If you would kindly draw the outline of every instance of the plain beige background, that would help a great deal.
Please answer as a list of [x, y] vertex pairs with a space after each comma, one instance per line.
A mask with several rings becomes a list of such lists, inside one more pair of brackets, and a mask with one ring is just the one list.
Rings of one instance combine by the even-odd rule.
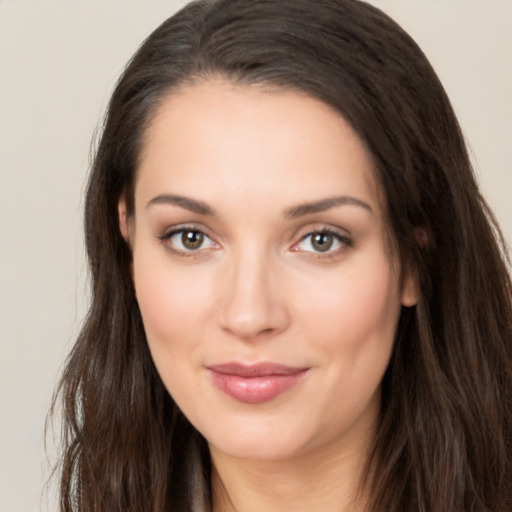
[[[43, 426], [54, 385], [86, 308], [86, 269], [84, 261], [81, 228], [82, 193], [89, 159], [89, 143], [116, 79], [130, 55], [146, 35], [185, 2], [178, 0], [159, 1], [127, 0], [70, 0], [59, 2], [44, 0], [0, 0], [0, 346], [0, 512], [57, 511], [53, 493], [43, 494], [43, 481], [50, 475], [43, 448]], [[450, 96], [470, 146], [485, 193], [502, 224], [508, 240], [512, 242], [512, 178], [510, 172], [512, 157], [512, 0], [375, 0], [371, 1], [393, 16], [420, 44], [438, 72]]]

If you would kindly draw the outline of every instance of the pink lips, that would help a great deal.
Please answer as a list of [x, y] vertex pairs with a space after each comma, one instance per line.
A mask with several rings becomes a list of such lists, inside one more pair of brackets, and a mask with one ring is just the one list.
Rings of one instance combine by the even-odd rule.
[[245, 365], [240, 363], [231, 362], [223, 364], [208, 366], [214, 383], [220, 390], [233, 398], [242, 402], [254, 404], [265, 402], [271, 400], [292, 387], [303, 377], [308, 369], [291, 367], [274, 363], [262, 363], [251, 365]]

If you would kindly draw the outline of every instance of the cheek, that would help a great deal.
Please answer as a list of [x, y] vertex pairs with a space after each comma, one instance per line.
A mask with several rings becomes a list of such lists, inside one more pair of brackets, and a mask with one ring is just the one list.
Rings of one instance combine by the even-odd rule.
[[350, 268], [341, 266], [338, 274], [329, 275], [329, 278], [315, 284], [303, 282], [303, 290], [307, 289], [308, 293], [295, 293], [298, 300], [296, 311], [302, 311], [302, 315], [296, 315], [300, 323], [298, 327], [302, 332], [307, 332], [329, 362], [331, 384], [353, 389], [366, 388], [368, 392], [378, 385], [387, 366], [394, 342], [398, 320], [401, 309], [399, 278], [386, 257], [382, 257], [357, 261]]
[[197, 369], [201, 368], [202, 356], [201, 348], [204, 341], [205, 323], [212, 305], [211, 294], [205, 280], [208, 276], [200, 274], [196, 267], [194, 276], [184, 267], [171, 269], [167, 257], [153, 257], [142, 253], [134, 256], [134, 280], [137, 298], [152, 359], [165, 386], [178, 404], [195, 404], [201, 394]]
[[213, 306], [212, 293], [210, 284], [211, 278], [208, 271], [190, 267], [184, 265], [178, 268], [170, 265], [166, 254], [153, 254], [149, 251], [142, 251], [134, 254], [134, 280], [137, 298], [150, 348], [155, 357], [160, 349], [173, 353], [185, 348], [189, 350], [201, 341], [199, 335], [206, 319]]
[[379, 405], [378, 390], [392, 353], [398, 320], [401, 309], [398, 277], [385, 261], [352, 268], [349, 273], [340, 272], [338, 279], [333, 277], [318, 287], [306, 286], [310, 291], [316, 289], [315, 293], [303, 294], [301, 303], [296, 309], [308, 313], [300, 315], [300, 332], [308, 333], [319, 359], [319, 366], [324, 369], [322, 384], [323, 393], [316, 395], [315, 399], [323, 412], [325, 430], [335, 434], [343, 424], [347, 426], [367, 410], [375, 411]]
[[373, 331], [380, 332], [383, 336], [390, 331], [394, 331], [400, 309], [400, 297], [398, 279], [389, 267], [382, 265], [370, 271], [365, 267], [345, 273], [337, 279], [331, 276], [324, 283], [304, 284], [309, 293], [296, 294], [300, 302], [297, 308], [311, 313], [302, 317], [321, 330], [326, 330], [338, 333], [340, 340], [349, 339], [353, 336], [357, 338], [367, 332]]

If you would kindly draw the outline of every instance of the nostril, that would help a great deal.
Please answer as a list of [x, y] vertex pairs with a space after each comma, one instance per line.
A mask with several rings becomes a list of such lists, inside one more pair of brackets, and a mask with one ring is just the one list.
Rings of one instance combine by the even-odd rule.
[[236, 301], [221, 308], [219, 324], [222, 329], [241, 339], [247, 340], [268, 337], [286, 328], [288, 321], [288, 317], [283, 303], [279, 303], [276, 298], [269, 302], [260, 302], [259, 304], [249, 300], [245, 304], [241, 301]]
[[222, 290], [219, 295], [219, 324], [222, 329], [243, 340], [266, 338], [285, 329], [288, 323], [288, 316], [285, 298], [282, 287], [277, 286], [276, 280], [272, 278], [278, 270], [274, 269], [268, 259], [267, 254], [261, 251], [259, 244], [254, 250], [247, 250], [237, 253], [235, 258], [230, 261], [222, 277]]

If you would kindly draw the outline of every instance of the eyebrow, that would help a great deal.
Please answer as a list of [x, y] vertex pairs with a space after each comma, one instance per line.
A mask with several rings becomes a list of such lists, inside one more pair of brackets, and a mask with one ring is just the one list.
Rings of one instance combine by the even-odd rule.
[[366, 202], [360, 199], [350, 196], [340, 196], [336, 197], [328, 198], [317, 201], [302, 204], [289, 208], [285, 212], [285, 218], [295, 218], [315, 213], [322, 212], [337, 206], [348, 205], [361, 207], [373, 213], [372, 207]]
[[163, 204], [175, 205], [195, 213], [202, 215], [214, 215], [214, 210], [210, 206], [203, 202], [182, 196], [170, 194], [162, 194], [153, 198], [147, 203], [146, 208], [148, 208], [154, 205]]
[[[339, 196], [302, 204], [286, 209], [284, 214], [285, 218], [294, 218], [325, 211], [334, 207], [346, 205], [358, 206], [368, 211], [373, 213], [373, 210], [367, 202], [351, 196]], [[215, 210], [202, 201], [192, 199], [184, 196], [172, 194], [161, 194], [151, 199], [147, 204], [146, 208], [159, 204], [168, 204], [180, 207], [201, 215], [206, 215], [211, 216], [215, 215]]]

